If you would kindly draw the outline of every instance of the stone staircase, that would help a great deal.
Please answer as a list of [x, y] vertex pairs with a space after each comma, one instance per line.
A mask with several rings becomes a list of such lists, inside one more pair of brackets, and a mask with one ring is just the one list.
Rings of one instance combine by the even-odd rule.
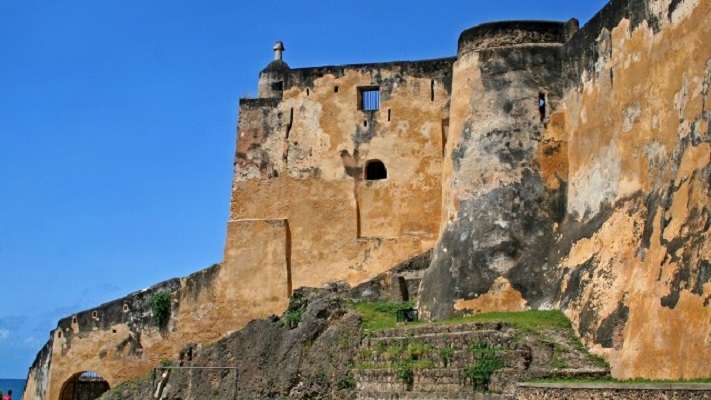
[[[521, 331], [503, 323], [471, 323], [455, 325], [429, 325], [394, 329], [374, 334], [364, 340], [359, 351], [353, 374], [356, 381], [357, 400], [390, 400], [509, 399], [514, 397], [518, 382], [547, 376], [562, 376], [594, 377], [608, 374], [608, 370], [584, 363], [574, 363], [568, 368], [555, 368], [548, 367], [556, 357], [556, 352], [567, 345], [541, 338], [537, 335]], [[578, 346], [570, 344], [570, 351], [580, 351]]]

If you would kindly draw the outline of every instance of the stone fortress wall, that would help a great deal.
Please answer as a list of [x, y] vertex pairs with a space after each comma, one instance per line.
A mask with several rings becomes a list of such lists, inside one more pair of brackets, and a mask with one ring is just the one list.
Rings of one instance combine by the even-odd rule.
[[[505, 45], [484, 39], [491, 29], [474, 28], [461, 36], [459, 57], [454, 66], [450, 129], [444, 178], [443, 230], [432, 263], [423, 280], [420, 309], [435, 320], [458, 312], [560, 308], [570, 317], [587, 346], [610, 362], [616, 378], [688, 379], [711, 376], [711, 284], [711, 147], [709, 88], [711, 84], [711, 1], [612, 1], [584, 27], [564, 42], [544, 41], [523, 45]], [[543, 123], [535, 101], [538, 95], [546, 98]], [[522, 31], [539, 27], [515, 28], [519, 37], [544, 37]], [[561, 24], [552, 31], [571, 32]]]
[[[434, 247], [431, 263], [421, 282], [418, 305], [423, 316], [436, 319], [467, 312], [559, 308], [565, 311], [588, 347], [610, 360], [615, 377], [690, 378], [711, 376], [708, 360], [711, 356], [711, 144], [709, 97], [711, 82], [711, 0], [613, 0], [581, 30], [575, 22], [520, 21], [484, 24], [461, 33], [457, 57], [434, 60], [292, 69], [282, 60], [283, 44], [275, 45], [275, 60], [260, 74], [258, 99], [241, 99], [231, 206], [223, 263], [61, 320], [30, 370], [25, 399], [58, 400], [65, 386], [84, 371], [96, 371], [112, 385], [146, 374], [164, 358], [176, 358], [188, 344], [212, 342], [256, 319], [283, 312], [293, 289], [341, 281], [356, 285]], [[171, 293], [171, 318], [166, 327], [157, 327], [150, 312], [150, 298], [157, 292]], [[380, 93], [377, 111], [362, 110], [369, 89]]]
[[[441, 197], [441, 175], [451, 83], [452, 58], [426, 61], [293, 69], [277, 59], [260, 74], [260, 98], [240, 100], [237, 147], [231, 207], [223, 262], [186, 278], [172, 280], [143, 291], [61, 320], [30, 371], [26, 399], [59, 399], [64, 388], [84, 371], [95, 371], [111, 385], [146, 374], [163, 359], [175, 358], [188, 344], [212, 342], [258, 318], [283, 312], [293, 289], [336, 282], [358, 285], [434, 247], [438, 232]], [[150, 299], [156, 292], [170, 292], [172, 297], [172, 315], [167, 328], [157, 327], [151, 314]], [[362, 89], [377, 87], [380, 91], [379, 111], [362, 111], [358, 107]], [[386, 168], [387, 179], [366, 180], [366, 164], [379, 161]]]

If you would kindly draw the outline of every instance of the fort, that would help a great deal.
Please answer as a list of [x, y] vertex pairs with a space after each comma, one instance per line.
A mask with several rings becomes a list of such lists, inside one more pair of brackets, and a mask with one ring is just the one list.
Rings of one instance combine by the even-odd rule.
[[[286, 312], [292, 293], [337, 284], [355, 288], [374, 282], [400, 300], [416, 300], [421, 319], [436, 321], [460, 315], [497, 311], [562, 310], [586, 349], [608, 361], [613, 378], [688, 379], [711, 378], [711, 170], [711, 0], [613, 0], [582, 28], [577, 21], [508, 21], [478, 25], [461, 33], [456, 56], [433, 60], [293, 68], [286, 63], [284, 43], [274, 44], [274, 59], [259, 75], [257, 99], [240, 99], [232, 193], [223, 260], [213, 266], [60, 320], [29, 370], [25, 400], [69, 400], [81, 398], [76, 391], [100, 376], [110, 388], [147, 375], [165, 359], [186, 359], [186, 349], [198, 349], [232, 335], [246, 335], [260, 320]], [[155, 301], [157, 293], [169, 294], [167, 320], [157, 323]]]

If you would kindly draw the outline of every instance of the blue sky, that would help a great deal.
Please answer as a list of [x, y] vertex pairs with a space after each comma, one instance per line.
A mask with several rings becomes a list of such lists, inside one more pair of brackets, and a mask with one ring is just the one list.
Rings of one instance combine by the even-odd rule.
[[584, 22], [605, 4], [603, 0], [393, 1], [210, 1], [150, 0], [63, 1], [5, 0], [0, 2], [0, 298], [0, 378], [22, 377], [59, 318], [172, 277], [184, 275], [221, 260], [227, 216], [238, 98], [255, 96], [258, 71], [270, 61], [272, 43], [279, 38], [286, 43], [285, 60], [293, 67], [454, 56], [459, 31], [483, 21], [510, 19], [567, 19], [573, 16]]

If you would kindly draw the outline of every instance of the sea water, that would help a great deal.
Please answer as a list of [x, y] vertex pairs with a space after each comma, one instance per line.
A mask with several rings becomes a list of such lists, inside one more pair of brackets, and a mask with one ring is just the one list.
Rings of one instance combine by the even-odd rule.
[[18, 400], [22, 399], [22, 397], [24, 390], [26, 381], [23, 379], [0, 379], [0, 390], [3, 394], [7, 394], [8, 390], [12, 390], [13, 394], [13, 400]]

